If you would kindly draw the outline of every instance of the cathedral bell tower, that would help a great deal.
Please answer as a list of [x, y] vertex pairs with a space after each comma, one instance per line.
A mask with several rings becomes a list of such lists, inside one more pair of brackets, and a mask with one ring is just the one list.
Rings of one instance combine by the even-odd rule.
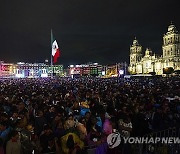
[[174, 24], [172, 23], [171, 23], [168, 28], [168, 32], [163, 36], [163, 44], [162, 48], [163, 52], [164, 66], [164, 68], [171, 67], [175, 69], [175, 70], [179, 69], [180, 66], [179, 65], [180, 61], [179, 63], [180, 55], [180, 34], [178, 34], [178, 32]]
[[141, 61], [142, 57], [142, 47], [143, 46], [139, 45], [137, 38], [136, 40], [136, 36], [135, 39], [134, 38], [133, 43], [130, 47], [130, 63], [129, 70], [131, 74], [134, 74], [138, 73], [136, 71], [136, 67], [137, 63]]

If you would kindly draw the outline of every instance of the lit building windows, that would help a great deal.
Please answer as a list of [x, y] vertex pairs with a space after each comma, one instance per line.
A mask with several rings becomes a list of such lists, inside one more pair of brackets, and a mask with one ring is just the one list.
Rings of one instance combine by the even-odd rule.
[[[135, 55], [136, 58], [131, 60], [131, 64], [130, 64], [132, 72], [131, 70], [132, 75], [133, 74], [137, 74], [140, 73], [140, 69], [138, 66], [142, 64], [143, 64], [142, 67], [143, 73], [147, 73], [152, 71], [155, 70], [156, 74], [160, 75], [161, 74], [163, 73], [162, 70], [167, 67], [172, 67], [175, 69], [180, 69], [179, 67], [180, 51], [180, 45], [179, 47], [180, 39], [179, 34], [175, 26], [171, 24], [168, 28], [168, 32], [164, 35], [163, 40], [163, 44], [162, 48], [163, 52], [163, 56], [153, 58], [153, 54], [148, 54], [150, 53], [145, 51], [145, 55], [146, 56], [142, 57], [142, 47], [140, 48], [136, 48], [138, 52], [140, 50], [141, 55], [139, 52], [132, 54], [131, 56]], [[135, 49], [136, 45], [137, 44], [135, 44], [131, 46], [130, 49], [131, 51], [131, 48]], [[174, 67], [179, 66], [176, 68]], [[171, 57], [171, 62], [170, 60]], [[153, 66], [154, 63], [154, 68]]]

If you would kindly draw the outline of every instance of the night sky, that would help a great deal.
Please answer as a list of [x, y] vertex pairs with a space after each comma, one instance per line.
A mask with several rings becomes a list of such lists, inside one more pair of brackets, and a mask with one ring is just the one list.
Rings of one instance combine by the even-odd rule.
[[51, 51], [50, 40], [50, 34], [51, 28], [62, 52], [58, 63], [66, 65], [71, 64], [78, 64], [90, 62], [97, 62], [101, 64], [112, 64], [118, 62], [129, 61], [129, 48], [135, 36], [136, 36], [144, 50], [149, 46], [156, 53], [161, 54], [162, 38], [163, 34], [166, 33], [168, 25], [173, 21], [179, 31], [180, 31], [180, 23], [179, 0], [0, 0], [0, 60], [7, 62], [15, 62], [19, 61], [30, 62], [44, 62], [45, 58], [50, 58]]

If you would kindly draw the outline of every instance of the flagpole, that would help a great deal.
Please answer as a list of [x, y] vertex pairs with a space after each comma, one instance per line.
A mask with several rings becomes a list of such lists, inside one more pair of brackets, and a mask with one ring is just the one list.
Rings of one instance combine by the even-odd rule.
[[53, 64], [52, 51], [52, 47], [53, 37], [52, 28], [51, 30], [51, 70], [52, 68], [51, 74], [51, 78], [53, 75], [53, 71], [54, 73], [53, 68]]
[[52, 45], [53, 37], [52, 28], [51, 31], [51, 68], [53, 64], [52, 53]]

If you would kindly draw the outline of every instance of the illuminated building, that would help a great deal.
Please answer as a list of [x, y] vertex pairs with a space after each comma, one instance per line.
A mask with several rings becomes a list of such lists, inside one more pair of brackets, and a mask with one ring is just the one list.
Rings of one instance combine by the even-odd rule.
[[110, 65], [106, 66], [106, 72], [105, 75], [106, 73], [105, 77], [117, 77], [118, 76], [118, 72], [117, 65]]
[[48, 77], [53, 75], [54, 76], [62, 76], [63, 74], [63, 66], [61, 65], [53, 65], [53, 66], [42, 63], [23, 63], [19, 62], [21, 63], [17, 63], [16, 68], [16, 73], [15, 77], [19, 77], [22, 78], [26, 77], [30, 78], [43, 77]]
[[102, 65], [100, 65], [97, 63], [89, 63], [89, 64], [73, 65], [68, 66], [69, 70], [69, 75], [72, 76], [73, 74], [73, 77], [88, 76], [101, 76], [102, 74]]
[[19, 62], [16, 64], [12, 64], [1, 62], [0, 63], [0, 77], [7, 77], [24, 78], [31, 78], [44, 77], [48, 77], [53, 75], [54, 76], [63, 76], [63, 65], [55, 65], [51, 66], [47, 64], [41, 63], [29, 63]]
[[109, 65], [105, 66], [105, 71], [104, 75], [105, 73], [104, 77], [108, 77], [106, 78], [113, 77], [118, 77], [123, 76], [127, 74], [127, 63], [125, 62], [121, 62], [123, 63], [118, 63], [113, 65]]
[[175, 26], [176, 25], [171, 24], [168, 28], [168, 32], [163, 36], [163, 43], [162, 47], [163, 55], [161, 56], [157, 56], [155, 53], [153, 54], [152, 50], [148, 48], [146, 49], [145, 54], [143, 54], [142, 47], [138, 42], [139, 41], [135, 38], [132, 45], [130, 47], [130, 64], [128, 69], [131, 75], [132, 74], [150, 74], [152, 73], [158, 75], [162, 75], [163, 73], [163, 69], [166, 69], [171, 68], [176, 71], [176, 70], [180, 70], [180, 35], [177, 30]]
[[0, 77], [13, 77], [15, 74], [15, 65], [11, 63], [5, 63], [2, 61], [0, 61]]

